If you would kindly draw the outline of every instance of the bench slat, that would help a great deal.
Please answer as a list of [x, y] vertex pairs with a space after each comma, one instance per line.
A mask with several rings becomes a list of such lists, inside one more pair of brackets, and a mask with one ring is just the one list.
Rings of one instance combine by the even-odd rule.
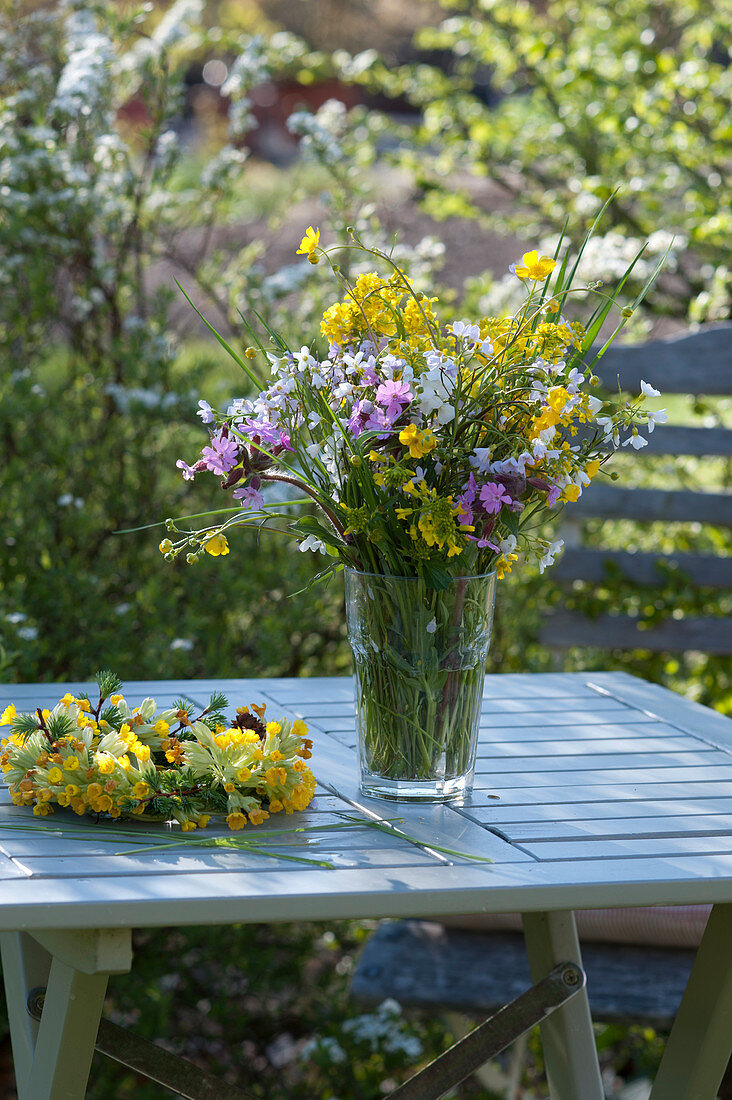
[[649, 435], [642, 433], [648, 440], [648, 444], [643, 453], [692, 456], [711, 456], [732, 457], [732, 430], [724, 428], [687, 427], [676, 425], [662, 425]]
[[639, 630], [634, 619], [608, 615], [593, 619], [568, 612], [557, 612], [547, 618], [539, 634], [540, 642], [557, 647], [592, 646], [602, 648], [645, 649], [654, 652], [678, 652], [692, 650], [719, 655], [732, 654], [732, 620], [728, 618], [701, 618], [691, 617], [681, 620], [671, 620], [648, 629]]
[[625, 578], [635, 583], [645, 585], [659, 585], [667, 575], [667, 567], [679, 575], [679, 579], [686, 578], [695, 585], [716, 588], [732, 588], [732, 557], [724, 558], [698, 554], [681, 554], [670, 556], [641, 552], [612, 551], [599, 549], [569, 547], [563, 554], [552, 571], [555, 578], [565, 581], [582, 580], [600, 584], [608, 579], [609, 571], [616, 570]]
[[732, 526], [732, 494], [716, 493], [701, 493], [685, 490], [629, 489], [595, 484], [565, 513], [570, 519], [590, 517], [614, 519], [623, 518], [646, 522], [656, 521], [709, 523], [718, 526]]
[[624, 389], [637, 393], [642, 378], [665, 393], [681, 393], [727, 395], [732, 394], [732, 323], [705, 326], [693, 333], [685, 332], [678, 336], [663, 340], [655, 340], [639, 345], [613, 345], [593, 369], [606, 388], [616, 391], [619, 376]]
[[[382, 924], [366, 945], [352, 982], [353, 996], [373, 1005], [390, 996], [405, 1005], [453, 1010], [487, 1016], [532, 985], [522, 935], [509, 932], [478, 933], [444, 928], [427, 922], [404, 921], [393, 924]], [[695, 956], [693, 950], [590, 943], [582, 946], [583, 964], [588, 976], [587, 988], [593, 1015], [598, 1019], [668, 1026], [676, 1012]]]

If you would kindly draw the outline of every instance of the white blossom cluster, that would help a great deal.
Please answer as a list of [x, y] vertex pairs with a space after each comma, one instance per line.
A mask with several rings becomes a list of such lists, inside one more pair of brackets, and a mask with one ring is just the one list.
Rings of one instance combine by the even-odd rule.
[[374, 1013], [364, 1014], [344, 1022], [342, 1029], [344, 1033], [350, 1035], [354, 1041], [366, 1044], [372, 1052], [401, 1053], [413, 1061], [423, 1054], [423, 1045], [417, 1036], [409, 1032], [408, 1026], [403, 1017], [401, 1006], [394, 1000], [389, 998], [381, 1003]]
[[68, 116], [88, 115], [96, 109], [102, 109], [108, 105], [110, 94], [110, 75], [114, 56], [112, 44], [108, 36], [100, 31], [97, 20], [92, 12], [76, 6], [70, 13], [66, 22], [66, 38], [67, 60], [59, 78], [52, 107]]
[[[584, 249], [575, 278], [577, 284], [587, 284], [599, 280], [613, 282], [623, 277], [629, 265], [640, 251], [644, 242], [637, 238], [627, 236], [616, 230], [611, 230], [604, 234], [591, 237]], [[676, 270], [678, 263], [678, 253], [687, 246], [683, 237], [674, 237], [663, 229], [650, 234], [645, 250], [633, 269], [632, 279], [643, 282], [651, 277], [660, 258], [670, 247], [664, 266], [667, 273]], [[540, 249], [548, 255], [554, 255], [560, 238], [554, 236], [541, 240]]]
[[329, 99], [314, 113], [307, 111], [297, 111], [290, 115], [287, 121], [287, 127], [290, 132], [301, 137], [301, 149], [304, 155], [326, 165], [335, 165], [344, 160], [346, 155], [343, 145], [343, 139], [347, 130], [348, 112], [344, 103], [336, 99]]

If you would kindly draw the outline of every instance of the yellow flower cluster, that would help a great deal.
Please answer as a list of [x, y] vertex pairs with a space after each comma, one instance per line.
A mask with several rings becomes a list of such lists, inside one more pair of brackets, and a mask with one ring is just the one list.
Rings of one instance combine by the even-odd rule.
[[224, 814], [231, 829], [241, 829], [246, 823], [259, 824], [272, 813], [304, 810], [313, 797], [316, 780], [304, 761], [312, 756], [307, 727], [301, 720], [263, 723], [264, 707], [242, 708], [230, 728], [219, 723], [213, 730], [204, 720], [192, 720], [185, 709], [158, 711], [152, 698], [132, 710], [122, 695], [113, 695], [102, 710], [103, 699], [94, 710], [88, 699], [66, 694], [52, 710], [20, 715], [12, 704], [4, 710], [0, 723], [11, 727], [0, 761], [14, 804], [31, 807], [38, 817], [53, 813], [53, 805], [70, 808], [76, 815], [105, 814], [112, 818], [141, 815], [177, 820], [184, 831], [206, 826], [212, 813]]
[[530, 325], [516, 317], [485, 317], [480, 324], [481, 339], [489, 338], [492, 344], [494, 356], [500, 356], [502, 365], [530, 362], [540, 357], [549, 363], [556, 363], [563, 359], [572, 345], [579, 346], [585, 334], [583, 326], [577, 322], [570, 324], [564, 322], [544, 321], [534, 326]]
[[436, 329], [437, 319], [431, 304], [437, 300], [408, 294], [399, 275], [384, 279], [373, 272], [358, 277], [349, 296], [327, 308], [323, 315], [321, 331], [331, 344], [343, 347], [368, 337], [384, 336], [407, 342], [410, 351], [418, 351], [427, 345], [431, 337], [430, 326]]

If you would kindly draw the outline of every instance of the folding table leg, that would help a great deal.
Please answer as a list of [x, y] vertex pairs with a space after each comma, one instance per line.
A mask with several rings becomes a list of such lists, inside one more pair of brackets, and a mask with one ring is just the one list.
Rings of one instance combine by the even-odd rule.
[[[131, 938], [129, 929], [26, 934], [5, 934], [2, 939], [3, 963], [19, 1100], [83, 1100], [109, 974], [127, 971], [131, 964]], [[39, 989], [43, 991], [43, 1009], [39, 1025], [30, 1019], [27, 1008], [30, 995]]]
[[723, 1077], [732, 1049], [732, 903], [713, 906], [651, 1093], [651, 1100], [713, 1100]]
[[39, 1025], [29, 1014], [26, 1007], [28, 994], [31, 990], [47, 986], [52, 956], [27, 934], [18, 932], [0, 933], [0, 947], [2, 951], [2, 967], [11, 1037], [14, 1068], [18, 1084], [19, 1100], [25, 1100], [24, 1084], [29, 1078], [33, 1060]]
[[[603, 1100], [604, 1095], [589, 1006], [587, 992], [584, 988], [580, 993], [541, 1024], [542, 1046], [552, 1100]], [[527, 913], [522, 916], [527, 952], [533, 980], [540, 981], [561, 961], [573, 962], [582, 967], [580, 950], [573, 912], [553, 912]]]

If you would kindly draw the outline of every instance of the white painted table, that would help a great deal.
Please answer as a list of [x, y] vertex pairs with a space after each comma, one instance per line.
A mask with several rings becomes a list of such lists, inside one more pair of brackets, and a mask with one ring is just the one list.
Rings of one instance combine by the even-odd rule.
[[[89, 836], [78, 840], [79, 819], [56, 815], [40, 823], [59, 825], [59, 835], [43, 833], [29, 810], [11, 805], [6, 789], [0, 792], [0, 927], [19, 1100], [81, 1100], [108, 978], [131, 967], [131, 928], [144, 926], [210, 924], [521, 911], [534, 979], [542, 977], [559, 961], [581, 961], [572, 913], [579, 908], [665, 904], [716, 903], [654, 1089], [653, 1100], [712, 1100], [732, 1047], [732, 720], [621, 673], [488, 676], [485, 687], [476, 790], [463, 806], [407, 806], [361, 798], [358, 789], [351, 679], [128, 683], [125, 696], [134, 704], [150, 693], [164, 706], [180, 695], [203, 705], [214, 688], [227, 692], [231, 706], [265, 700], [271, 713], [303, 716], [315, 739], [314, 771], [335, 793], [321, 789], [302, 823], [329, 824], [341, 812], [404, 822], [401, 827], [420, 844], [368, 828], [291, 838], [281, 850], [331, 860], [332, 870], [218, 849], [184, 849], [124, 855], [139, 842], [104, 843], [89, 823]], [[601, 1100], [602, 1092], [586, 995], [581, 993], [549, 1019], [542, 1030], [553, 1100]], [[20, 710], [54, 703], [71, 685], [0, 685], [0, 711], [12, 700]], [[26, 997], [34, 986], [49, 988], [40, 1026], [26, 1012]], [[479, 864], [433, 851], [431, 844], [492, 858], [493, 864]]]

